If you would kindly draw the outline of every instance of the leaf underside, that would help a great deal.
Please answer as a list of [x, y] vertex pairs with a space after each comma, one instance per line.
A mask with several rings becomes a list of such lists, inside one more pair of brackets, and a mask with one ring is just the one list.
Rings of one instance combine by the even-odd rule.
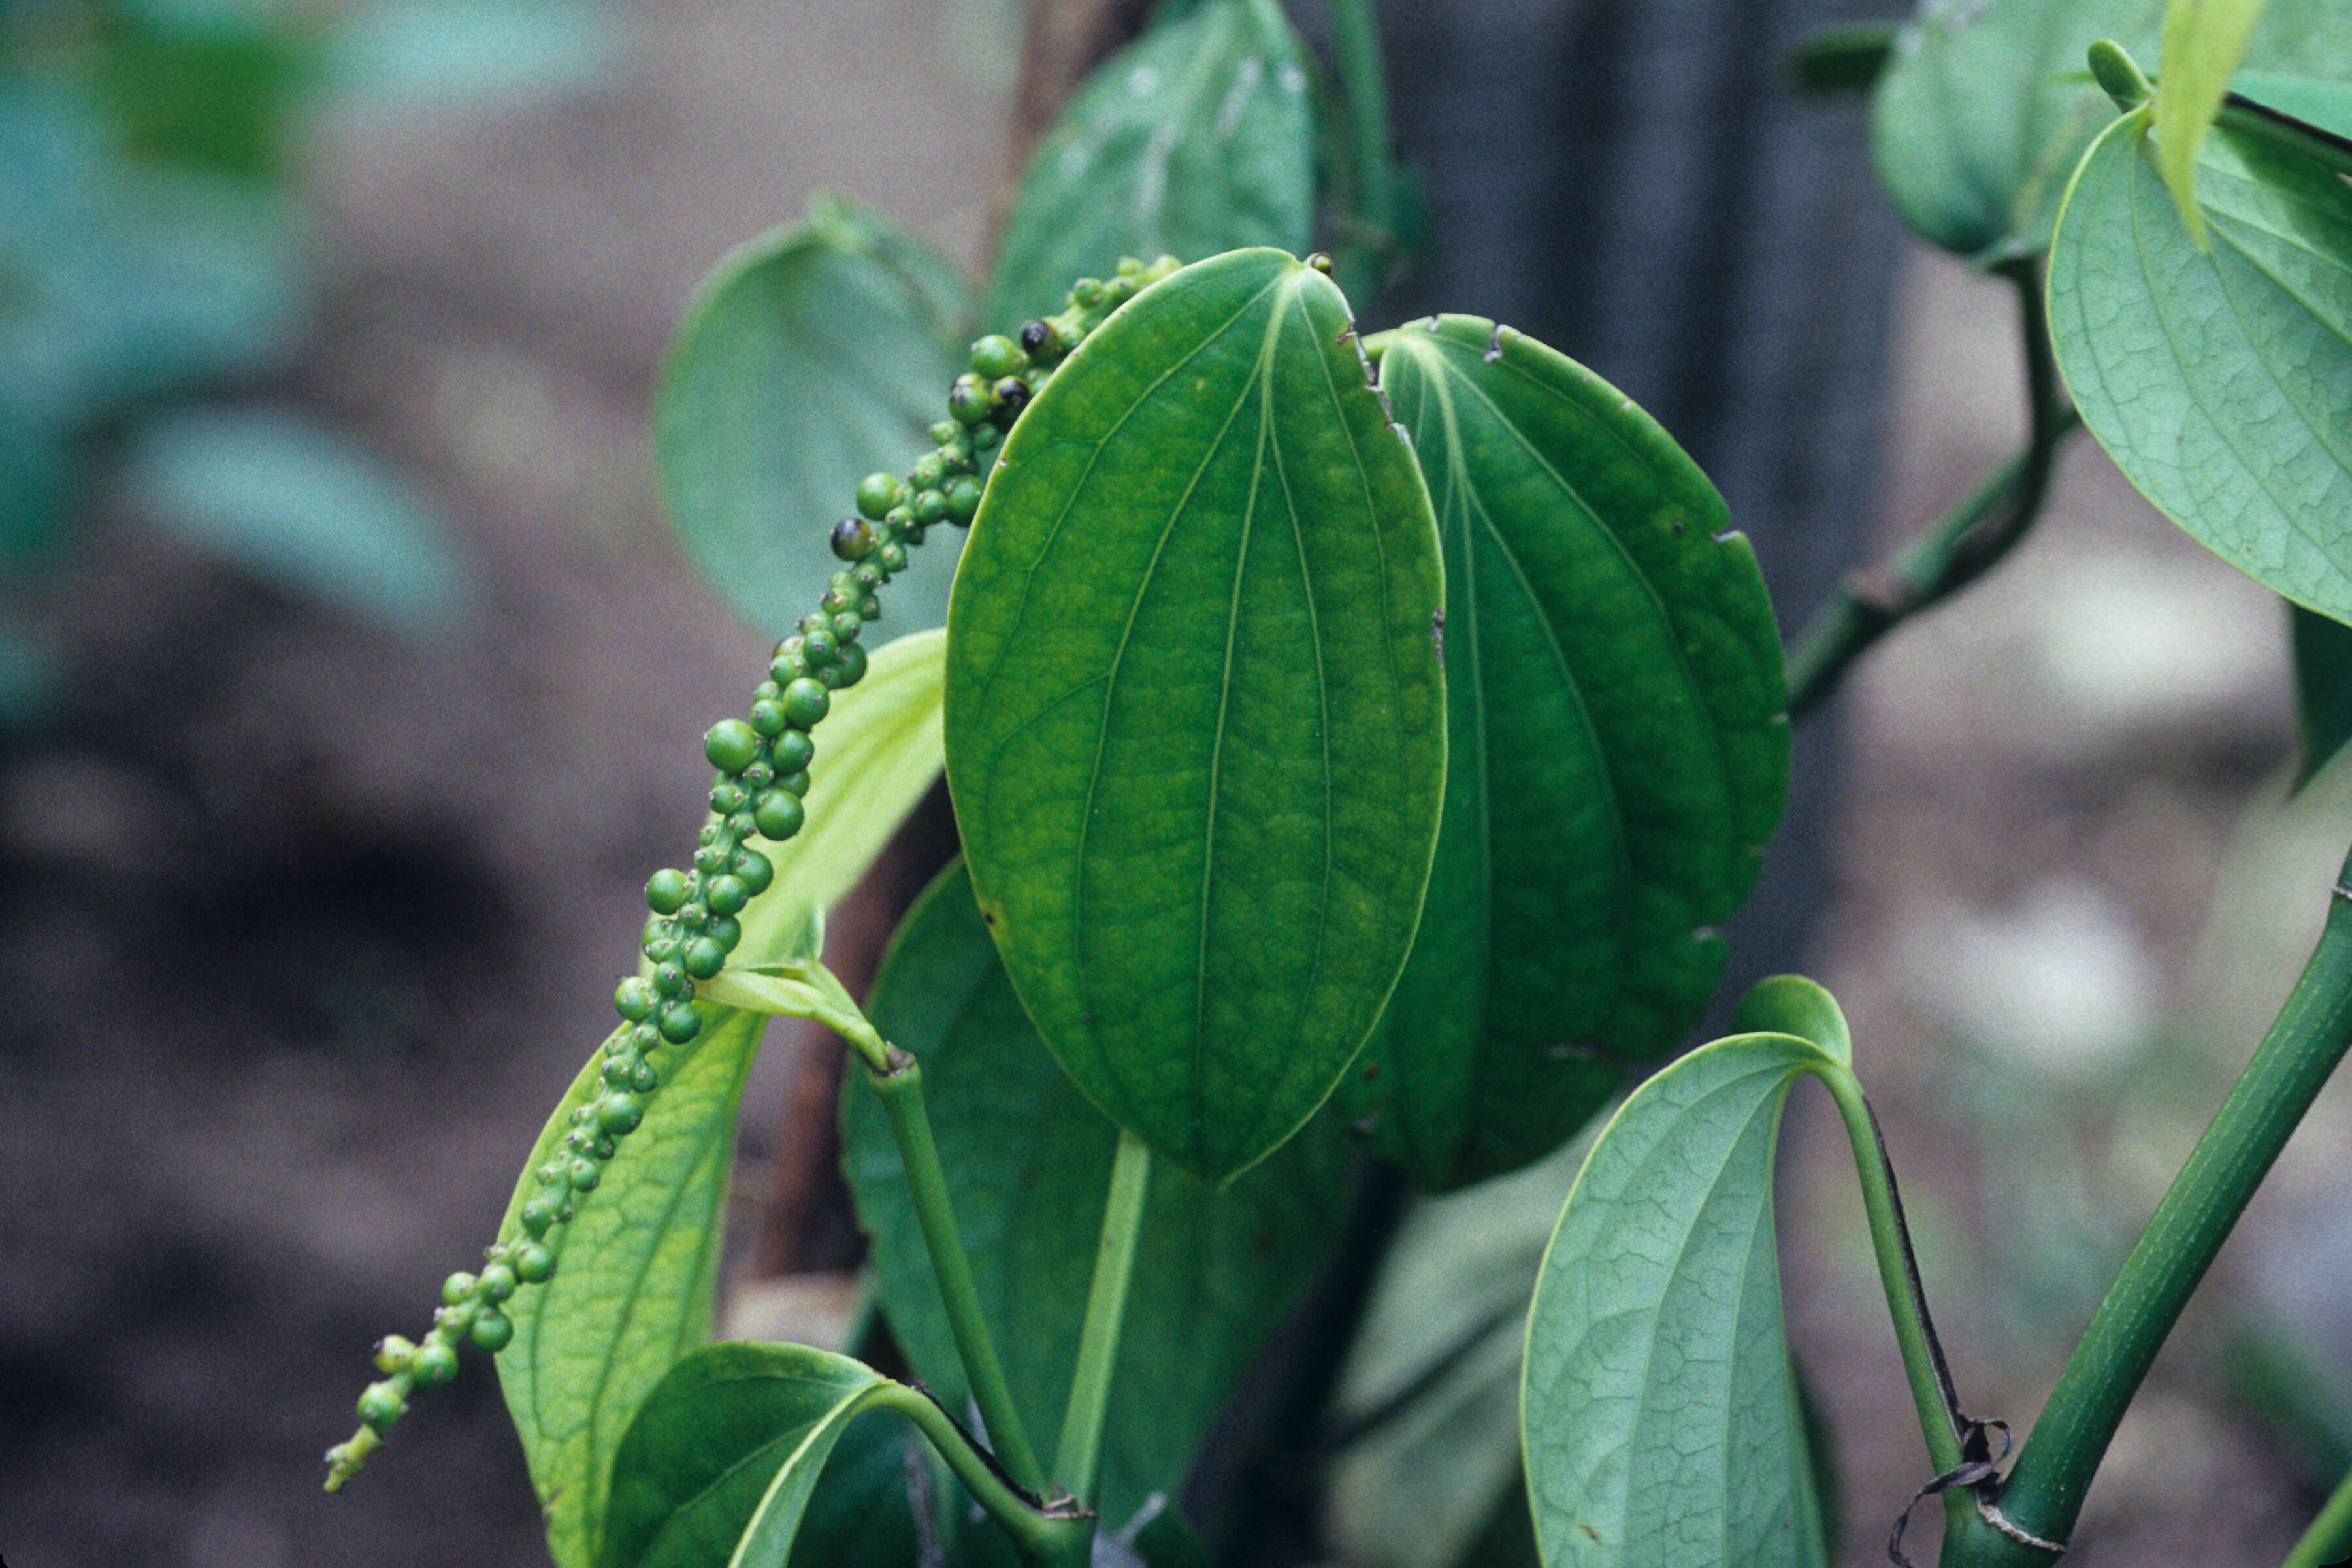
[[1434, 524], [1412, 455], [1367, 378], [1342, 299], [1325, 278], [1283, 253], [1253, 249], [1196, 264], [1135, 297], [1055, 372], [1008, 438], [973, 527], [954, 594], [947, 683], [946, 763], [976, 891], [1016, 988], [1049, 1047], [1090, 1100], [1176, 1164], [1213, 1183], [1229, 1179], [1287, 1139], [1321, 1103], [1375, 1023], [1410, 947], [1434, 844], [1444, 767], [1444, 696], [1433, 632], [1443, 598]]
[[2053, 337], [2061, 371], [2087, 426], [2120, 468], [2151, 501], [2218, 555], [2293, 601], [2338, 620], [2352, 620], [2352, 185], [2321, 163], [2266, 140], [2217, 127], [2203, 142], [2197, 184], [2211, 244], [2198, 250], [2142, 146], [2146, 111], [2117, 119], [2083, 162], [2053, 247], [2049, 291]]
[[1347, 1111], [1425, 1188], [1444, 1190], [1520, 1166], [1557, 1147], [1623, 1084], [1629, 1068], [1675, 1046], [1717, 985], [1726, 945], [1715, 930], [1746, 898], [1786, 797], [1790, 741], [1780, 640], [1759, 569], [1708, 480], [1662, 429], [1612, 385], [1536, 341], [1477, 317], [1449, 316], [1385, 335], [1381, 380], [1420, 456], [1437, 512], [1448, 588], [1444, 627], [1450, 759], [1443, 828], [1415, 950], [1381, 1025], [1341, 1090]]
[[[961, 865], [945, 871], [905, 920], [876, 983], [868, 1011], [877, 1028], [922, 1064], [937, 1142], [986, 1317], [1000, 1345], [1014, 1397], [1031, 1431], [1052, 1431], [1067, 1395], [1118, 1132], [1071, 1085], [1037, 1038], [999, 962]], [[1199, 1442], [1233, 1384], [1321, 1267], [1343, 1227], [1352, 1184], [1347, 1139], [1326, 1117], [1223, 1192], [1166, 1167], [1153, 1173], [1113, 1385], [1098, 1504], [1108, 1529], [1118, 1530], [1153, 1491], [1175, 1496]], [[913, 1366], [952, 1408], [962, 1408], [964, 1384], [887, 1121], [868, 1085], [844, 1087], [844, 1169], [866, 1230], [880, 1306]]]
[[1772, 1176], [1780, 1116], [1793, 1080], [1832, 1061], [1814, 1046], [1787, 1035], [1749, 1034], [1716, 1041], [1644, 1082], [1603, 1131], [1563, 1210], [1530, 1310], [1522, 1410], [1526, 1463], [1538, 1539], [1547, 1568], [1822, 1568], [1825, 1554], [1799, 1399], [1786, 1345], [1773, 1221]]

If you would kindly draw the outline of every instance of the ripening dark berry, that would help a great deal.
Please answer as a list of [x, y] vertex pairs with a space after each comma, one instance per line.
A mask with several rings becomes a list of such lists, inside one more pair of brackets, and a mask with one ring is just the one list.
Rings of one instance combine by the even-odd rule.
[[698, 1009], [690, 1002], [682, 1002], [667, 1008], [662, 1015], [659, 1026], [663, 1037], [672, 1044], [682, 1044], [695, 1037], [701, 1028], [702, 1019]]
[[927, 489], [917, 493], [913, 503], [917, 523], [926, 526], [939, 521], [946, 515], [947, 508], [945, 496], [939, 489]]
[[1022, 367], [1023, 358], [1021, 348], [1011, 339], [999, 334], [989, 334], [971, 343], [970, 363], [972, 370], [983, 377], [992, 380], [1010, 375]]
[[[829, 710], [830, 695], [820, 683], [803, 677], [786, 685], [782, 700], [788, 722], [796, 730], [808, 730], [823, 720]], [[898, 547], [886, 545], [883, 550], [886, 554]]]
[[1005, 416], [1017, 416], [1026, 405], [1032, 395], [1032, 389], [1027, 382], [1016, 376], [1007, 376], [996, 384], [993, 390], [1000, 412]]
[[551, 1277], [555, 1267], [555, 1255], [551, 1248], [534, 1242], [527, 1244], [518, 1250], [514, 1266], [518, 1278], [525, 1283], [536, 1284], [543, 1283]]
[[784, 790], [772, 790], [761, 795], [754, 804], [754, 813], [761, 833], [771, 840], [782, 841], [789, 838], [798, 832], [804, 819], [804, 810], [799, 799]]
[[676, 868], [665, 868], [656, 872], [648, 880], [645, 891], [648, 907], [657, 915], [667, 916], [675, 914], [685, 901], [687, 891], [684, 874]]
[[924, 455], [909, 468], [908, 479], [919, 500], [904, 502], [919, 516], [919, 500], [920, 491], [938, 488], [945, 477], [944, 462], [940, 453], [934, 452]]
[[501, 1262], [487, 1266], [478, 1279], [482, 1296], [492, 1303], [500, 1303], [511, 1298], [518, 1284], [515, 1275], [509, 1266]]
[[875, 472], [860, 481], [856, 493], [856, 506], [865, 518], [879, 521], [901, 501], [905, 487], [899, 479], [886, 472]]
[[774, 866], [768, 857], [747, 846], [737, 849], [730, 858], [729, 870], [753, 896], [764, 891], [772, 884]]
[[623, 980], [616, 988], [615, 1007], [620, 1016], [631, 1023], [640, 1022], [650, 1015], [655, 1001], [651, 990], [644, 980], [634, 977]]
[[718, 974], [725, 967], [726, 951], [711, 937], [706, 935], [697, 938], [687, 945], [681, 957], [681, 963], [687, 973], [694, 978], [707, 980]]
[[379, 1433], [387, 1429], [405, 1413], [404, 1400], [399, 1389], [387, 1381], [369, 1384], [359, 1399], [356, 1406], [359, 1418], [363, 1425]]
[[990, 384], [976, 374], [966, 373], [952, 384], [949, 396], [949, 407], [951, 417], [964, 426], [976, 426], [989, 418], [993, 410], [993, 398]]
[[710, 909], [719, 916], [739, 914], [750, 899], [751, 891], [744, 882], [732, 875], [721, 874], [713, 879], [708, 889], [708, 898]]
[[431, 1340], [419, 1348], [411, 1363], [411, 1373], [418, 1384], [430, 1387], [445, 1384], [454, 1377], [458, 1368], [457, 1353], [449, 1345], [438, 1340]]
[[749, 712], [749, 721], [755, 731], [761, 736], [771, 738], [782, 732], [787, 728], [782, 707], [775, 700], [760, 700], [751, 704]]
[[751, 727], [740, 721], [730, 719], [715, 723], [705, 736], [706, 756], [712, 766], [727, 773], [738, 773], [757, 756], [758, 738]]
[[876, 533], [866, 519], [859, 518], [845, 518], [836, 524], [831, 531], [829, 543], [833, 552], [837, 558], [845, 562], [855, 562], [862, 559], [873, 549]]
[[962, 477], [952, 481], [945, 493], [945, 507], [948, 519], [959, 526], [969, 525], [981, 502], [983, 491], [980, 481], [969, 477]]
[[446, 1305], [455, 1306], [472, 1299], [478, 1282], [472, 1274], [461, 1271], [453, 1273], [446, 1278], [441, 1288], [441, 1299]]
[[1055, 356], [1060, 350], [1059, 335], [1052, 325], [1043, 320], [1034, 320], [1022, 326], [1019, 338], [1020, 346], [1031, 360], [1039, 361]]
[[604, 1097], [599, 1107], [599, 1123], [607, 1135], [619, 1136], [633, 1131], [643, 1121], [645, 1111], [643, 1104], [635, 1096], [624, 1092], [616, 1092]]
[[470, 1342], [479, 1351], [494, 1354], [504, 1349], [513, 1337], [513, 1321], [503, 1313], [494, 1310], [486, 1310], [476, 1319], [469, 1331]]
[[840, 662], [832, 672], [836, 678], [834, 683], [835, 689], [845, 689], [856, 683], [866, 672], [868, 658], [863, 647], [856, 644], [844, 646]]

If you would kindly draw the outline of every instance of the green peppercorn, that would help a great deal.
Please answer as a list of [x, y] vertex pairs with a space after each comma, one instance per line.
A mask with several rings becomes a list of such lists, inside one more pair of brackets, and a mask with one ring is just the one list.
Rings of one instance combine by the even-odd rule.
[[821, 628], [803, 633], [804, 655], [813, 670], [821, 670], [837, 661], [839, 646], [833, 634], [829, 619]]
[[901, 501], [905, 486], [897, 477], [886, 472], [875, 472], [860, 481], [856, 493], [857, 509], [866, 518], [878, 521]]
[[709, 979], [718, 974], [725, 966], [726, 952], [715, 939], [707, 935], [697, 938], [687, 945], [680, 961], [688, 973], [697, 979]]
[[853, 607], [835, 614], [833, 620], [833, 628], [837, 645], [845, 647], [854, 643], [862, 632], [864, 623]]
[[413, 1342], [400, 1335], [389, 1335], [376, 1342], [373, 1363], [379, 1372], [394, 1374], [409, 1369], [416, 1347]]
[[772, 749], [772, 765], [777, 773], [788, 773], [803, 771], [810, 765], [815, 753], [814, 740], [806, 733], [797, 730], [777, 739]]
[[431, 1340], [419, 1348], [411, 1363], [411, 1373], [418, 1384], [425, 1386], [438, 1386], [451, 1381], [458, 1370], [457, 1354], [449, 1345], [438, 1340]]
[[656, 915], [674, 915], [684, 902], [687, 893], [684, 873], [674, 868], [665, 868], [656, 872], [648, 880], [646, 889], [646, 903]]
[[641, 979], [630, 978], [623, 980], [616, 988], [614, 1002], [616, 1010], [622, 1017], [632, 1023], [639, 1022], [650, 1014], [654, 999], [648, 986]]
[[763, 762], [745, 770], [742, 778], [747, 788], [756, 793], [772, 783], [775, 773], [774, 767]]
[[883, 545], [877, 550], [877, 559], [886, 571], [895, 573], [905, 568], [908, 558], [904, 547], [893, 542]]
[[1024, 357], [1020, 347], [1010, 338], [998, 334], [989, 334], [971, 343], [970, 363], [972, 370], [982, 376], [992, 380], [1012, 374], [1022, 367]]
[[696, 871], [707, 876], [716, 871], [724, 863], [724, 856], [715, 845], [704, 845], [695, 854], [692, 863]]
[[975, 448], [983, 453], [995, 447], [1002, 438], [1002, 432], [993, 425], [984, 425], [975, 428], [972, 433]]
[[634, 1064], [624, 1055], [608, 1057], [600, 1066], [600, 1075], [607, 1084], [615, 1087], [625, 1087], [629, 1079]]
[[[824, 687], [816, 681], [804, 678], [796, 679], [786, 686], [782, 700], [786, 718], [793, 729], [803, 731], [808, 730], [823, 720], [830, 707], [830, 697]], [[886, 552], [898, 547], [884, 546]]]
[[709, 934], [725, 949], [730, 952], [740, 943], [742, 933], [740, 921], [733, 917], [714, 919]]
[[714, 879], [709, 889], [709, 907], [719, 915], [738, 914], [750, 900], [751, 891], [744, 882], [733, 876], [723, 874]]
[[755, 836], [757, 832], [756, 820], [749, 809], [747, 802], [746, 807], [728, 819], [730, 832], [739, 844]]
[[441, 1288], [441, 1299], [445, 1304], [454, 1306], [472, 1299], [478, 1282], [472, 1274], [461, 1271], [453, 1273], [446, 1278]]
[[961, 426], [952, 420], [936, 422], [929, 427], [928, 435], [935, 446], [944, 446], [961, 432]]
[[770, 858], [757, 850], [748, 847], [740, 847], [731, 856], [729, 870], [753, 896], [767, 890], [773, 879], [773, 864]]
[[800, 800], [788, 792], [779, 789], [764, 793], [755, 801], [754, 811], [761, 833], [771, 840], [782, 841], [789, 838], [798, 832], [804, 819], [804, 810]]
[[868, 667], [868, 658], [863, 647], [854, 643], [843, 647], [841, 660], [832, 672], [836, 678], [834, 683], [835, 689], [844, 689], [855, 685], [862, 679]]
[[552, 1207], [542, 1198], [534, 1197], [525, 1202], [519, 1215], [520, 1222], [525, 1233], [534, 1238], [543, 1236], [552, 1222]]
[[573, 1192], [583, 1194], [593, 1191], [601, 1181], [601, 1167], [595, 1161], [583, 1154], [572, 1160], [567, 1168], [567, 1180]]
[[974, 374], [967, 373], [952, 383], [949, 396], [949, 407], [951, 417], [958, 423], [967, 426], [975, 426], [989, 418], [993, 410], [993, 398], [990, 383]]
[[710, 764], [724, 773], [739, 773], [755, 759], [758, 750], [758, 737], [750, 725], [731, 718], [713, 725], [705, 737], [705, 752]]
[[770, 671], [779, 688], [806, 672], [801, 651], [801, 639], [796, 635], [787, 637], [777, 644], [772, 656]]
[[616, 1092], [604, 1097], [600, 1106], [600, 1124], [607, 1134], [618, 1136], [633, 1131], [643, 1121], [645, 1112], [643, 1103], [632, 1094]]
[[555, 1268], [555, 1254], [551, 1248], [534, 1242], [525, 1245], [518, 1250], [514, 1266], [518, 1278], [526, 1283], [535, 1284], [543, 1283], [551, 1277]]
[[702, 1026], [702, 1019], [698, 1009], [690, 1002], [680, 1002], [666, 1009], [661, 1016], [659, 1027], [663, 1037], [672, 1044], [682, 1044], [695, 1037]]
[[633, 1086], [638, 1093], [650, 1093], [658, 1088], [661, 1080], [658, 1069], [651, 1062], [641, 1062], [635, 1071]]
[[982, 484], [974, 478], [963, 477], [951, 481], [945, 494], [945, 507], [948, 519], [959, 526], [969, 525], [980, 506], [983, 492]]
[[394, 1424], [405, 1412], [404, 1401], [399, 1389], [389, 1381], [369, 1384], [357, 1402], [357, 1413], [362, 1423], [380, 1434]]
[[478, 1311], [478, 1303], [470, 1300], [437, 1309], [433, 1315], [437, 1329], [452, 1335], [463, 1334], [473, 1321]]
[[804, 771], [786, 775], [777, 781], [777, 786], [795, 796], [804, 797], [810, 786], [810, 774]]
[[947, 513], [947, 505], [944, 494], [938, 489], [927, 489], [918, 492], [915, 498], [914, 508], [918, 522], [925, 526], [940, 521]]
[[862, 564], [852, 574], [861, 590], [860, 598], [882, 585], [883, 574], [877, 565]]
[[512, 1269], [504, 1262], [491, 1264], [483, 1270], [479, 1280], [482, 1296], [493, 1303], [504, 1302], [513, 1295], [518, 1282]]
[[641, 939], [641, 952], [647, 960], [658, 963], [670, 957], [677, 944], [676, 937], [668, 923], [659, 916], [650, 917]]
[[652, 1024], [639, 1024], [630, 1031], [629, 1043], [632, 1049], [640, 1055], [656, 1047], [661, 1042], [657, 1028]]
[[945, 472], [943, 460], [939, 453], [933, 452], [919, 458], [909, 469], [908, 479], [917, 495], [915, 500], [906, 502], [919, 518], [919, 493], [926, 489], [936, 489], [943, 479]]
[[513, 1337], [513, 1321], [503, 1313], [494, 1310], [487, 1310], [476, 1319], [469, 1331], [470, 1342], [479, 1351], [494, 1354], [504, 1349]]
[[722, 781], [712, 788], [709, 798], [711, 810], [722, 816], [729, 816], [743, 809], [749, 797], [740, 786], [730, 781]]

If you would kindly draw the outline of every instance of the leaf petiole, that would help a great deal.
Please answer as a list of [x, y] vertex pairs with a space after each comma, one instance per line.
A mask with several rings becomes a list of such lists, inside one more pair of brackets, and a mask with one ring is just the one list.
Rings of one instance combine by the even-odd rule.
[[1053, 1473], [1083, 1504], [1094, 1500], [1111, 1377], [1116, 1362], [1148, 1194], [1151, 1158], [1150, 1146], [1122, 1130], [1114, 1158], [1098, 1248], [1068, 1403], [1057, 1447]]
[[926, 1392], [891, 1382], [868, 1395], [868, 1405], [902, 1414], [931, 1443], [972, 1497], [1006, 1531], [1025, 1560], [1040, 1568], [1084, 1568], [1090, 1559], [1096, 1522], [1093, 1515], [1071, 1510], [1042, 1509], [1014, 1489], [987, 1454], [978, 1450], [960, 1426]]

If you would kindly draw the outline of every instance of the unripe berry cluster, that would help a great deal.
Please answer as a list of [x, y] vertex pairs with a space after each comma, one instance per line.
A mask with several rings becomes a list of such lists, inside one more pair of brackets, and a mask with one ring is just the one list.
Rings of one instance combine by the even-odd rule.
[[404, 1412], [410, 1394], [454, 1377], [461, 1344], [494, 1353], [510, 1342], [515, 1326], [503, 1306], [521, 1286], [545, 1282], [557, 1268], [553, 1235], [601, 1181], [621, 1142], [640, 1124], [662, 1076], [653, 1053], [692, 1045], [704, 1026], [696, 984], [717, 976], [741, 939], [740, 911], [774, 881], [774, 865], [752, 840], [786, 841], [800, 831], [815, 747], [810, 732], [828, 713], [833, 693], [856, 684], [868, 667], [859, 635], [882, 612], [878, 595], [935, 525], [968, 526], [980, 506], [988, 455], [1062, 358], [1123, 301], [1177, 267], [1168, 257], [1150, 266], [1123, 259], [1113, 280], [1081, 279], [1063, 314], [1024, 324], [1017, 340], [992, 333], [972, 343], [969, 368], [949, 390], [949, 417], [929, 427], [934, 447], [902, 477], [876, 472], [856, 487], [857, 512], [832, 527], [830, 546], [841, 563], [817, 608], [777, 645], [745, 719], [723, 719], [705, 733], [705, 757], [718, 773], [709, 795], [712, 815], [688, 868], [656, 870], [645, 889], [650, 912], [640, 941], [651, 973], [620, 981], [614, 1002], [623, 1024], [604, 1045], [598, 1093], [574, 1110], [562, 1147], [534, 1173], [539, 1189], [518, 1211], [518, 1231], [488, 1248], [481, 1271], [449, 1275], [430, 1331], [420, 1343], [392, 1336], [378, 1344], [375, 1364], [385, 1378], [368, 1386], [358, 1402], [361, 1431], [328, 1452], [331, 1491], [345, 1481]]

